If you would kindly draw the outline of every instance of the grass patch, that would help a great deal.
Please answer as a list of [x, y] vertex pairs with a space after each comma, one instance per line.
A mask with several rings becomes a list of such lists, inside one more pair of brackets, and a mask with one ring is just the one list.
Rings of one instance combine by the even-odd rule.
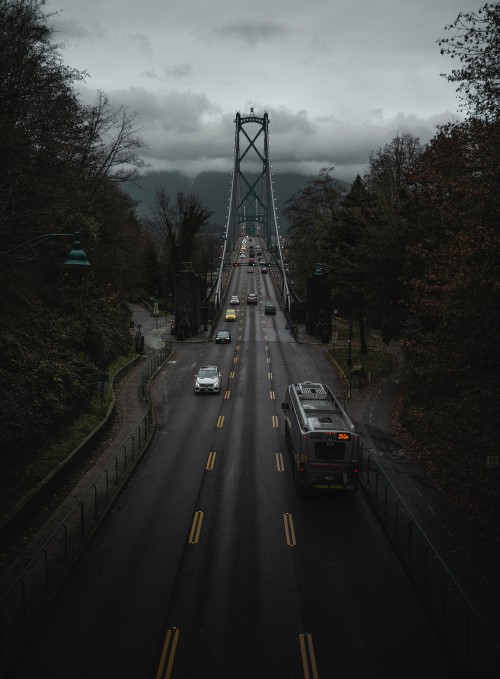
[[[351, 366], [363, 366], [366, 379], [372, 382], [391, 372], [393, 365], [393, 354], [389, 351], [379, 335], [371, 331], [368, 336], [368, 354], [361, 353], [361, 347], [359, 339], [359, 327], [354, 323], [351, 347]], [[336, 318], [334, 330], [337, 334], [336, 342], [330, 350], [330, 354], [349, 380], [351, 369], [348, 364], [349, 354], [349, 325], [348, 321]]]
[[77, 418], [60, 434], [52, 439], [42, 452], [41, 456], [52, 461], [51, 467], [58, 464], [74, 450], [103, 420], [111, 403], [113, 396], [111, 386], [112, 381], [117, 372], [130, 362], [137, 355], [133, 350], [130, 353], [119, 358], [108, 368], [109, 382], [105, 383], [104, 392], [101, 396], [101, 388], [100, 384], [96, 387], [96, 391], [89, 404], [88, 409]]

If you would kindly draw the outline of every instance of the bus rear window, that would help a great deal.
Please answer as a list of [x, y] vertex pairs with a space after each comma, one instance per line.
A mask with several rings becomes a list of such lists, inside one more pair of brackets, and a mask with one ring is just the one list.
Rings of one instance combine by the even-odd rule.
[[340, 442], [329, 441], [327, 442], [315, 442], [314, 447], [315, 456], [317, 460], [327, 461], [343, 460], [345, 453], [345, 442]]

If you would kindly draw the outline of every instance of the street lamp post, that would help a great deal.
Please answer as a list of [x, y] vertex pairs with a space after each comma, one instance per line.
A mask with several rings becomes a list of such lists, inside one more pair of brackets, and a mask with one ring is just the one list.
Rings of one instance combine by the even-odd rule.
[[352, 367], [352, 349], [353, 329], [352, 306], [350, 303], [349, 314], [349, 329], [348, 348], [347, 367], [350, 368]]
[[24, 253], [40, 245], [55, 239], [72, 237], [75, 238], [72, 249], [68, 253], [63, 265], [74, 266], [90, 266], [85, 253], [81, 248], [78, 231], [73, 233], [55, 233], [40, 235], [10, 250], [6, 251], [0, 253], [0, 270], [17, 259]]

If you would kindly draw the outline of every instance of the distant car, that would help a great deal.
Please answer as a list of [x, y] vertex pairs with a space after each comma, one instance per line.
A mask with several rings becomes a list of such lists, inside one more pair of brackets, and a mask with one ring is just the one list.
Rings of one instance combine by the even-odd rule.
[[267, 268], [262, 268], [261, 270], [262, 274], [267, 274], [268, 272]]
[[258, 298], [256, 294], [254, 293], [250, 293], [247, 297], [247, 304], [257, 304], [258, 302]]
[[231, 298], [230, 303], [232, 305], [239, 305], [240, 303], [240, 301], [239, 296], [235, 295], [234, 294]]
[[195, 393], [220, 393], [221, 373], [216, 365], [211, 365], [209, 366], [202, 366], [195, 376]]
[[236, 311], [233, 309], [228, 309], [226, 310], [225, 319], [227, 321], [236, 321]]
[[269, 304], [268, 303], [265, 307], [265, 314], [267, 315], [276, 314], [276, 309], [275, 305]]
[[231, 341], [231, 334], [226, 330], [220, 330], [222, 331], [218, 331], [215, 340], [215, 342], [221, 344], [230, 343]]

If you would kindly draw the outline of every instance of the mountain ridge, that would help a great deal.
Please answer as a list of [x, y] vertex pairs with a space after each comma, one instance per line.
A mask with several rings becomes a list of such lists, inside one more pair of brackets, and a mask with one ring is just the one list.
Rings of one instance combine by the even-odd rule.
[[[147, 217], [151, 215], [155, 200], [155, 193], [157, 189], [164, 189], [171, 198], [179, 192], [186, 194], [192, 193], [198, 196], [204, 204], [212, 213], [211, 224], [225, 226], [229, 205], [232, 174], [213, 171], [202, 172], [192, 178], [178, 171], [155, 171], [142, 176], [134, 183], [129, 183], [125, 186], [125, 190], [137, 203], [137, 210], [140, 217]], [[283, 213], [287, 202], [296, 194], [304, 190], [309, 183], [315, 180], [317, 176], [294, 173], [273, 174], [274, 193], [278, 223], [284, 227], [288, 225]], [[348, 190], [350, 184], [341, 180], [335, 180], [341, 190]], [[247, 180], [251, 182], [258, 178], [258, 173], [246, 173]]]

